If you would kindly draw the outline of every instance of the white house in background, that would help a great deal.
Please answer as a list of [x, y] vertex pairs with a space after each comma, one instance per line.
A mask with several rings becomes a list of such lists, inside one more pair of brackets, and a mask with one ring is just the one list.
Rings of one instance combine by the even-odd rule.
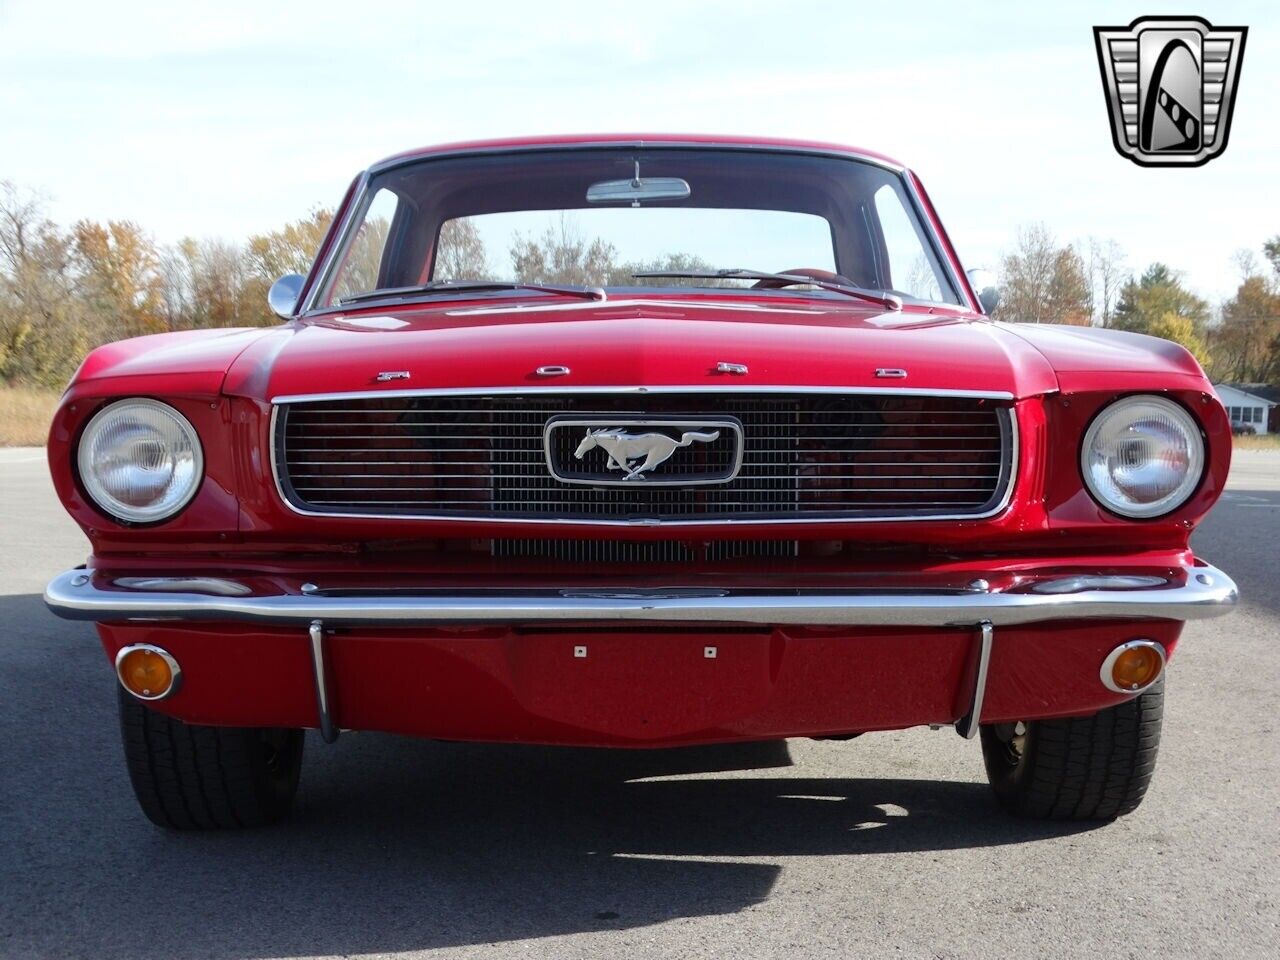
[[1267, 434], [1271, 411], [1279, 405], [1266, 398], [1247, 391], [1243, 388], [1254, 384], [1236, 385], [1221, 383], [1214, 386], [1215, 392], [1228, 411], [1233, 428], [1242, 425], [1253, 428], [1254, 432], [1259, 435]]

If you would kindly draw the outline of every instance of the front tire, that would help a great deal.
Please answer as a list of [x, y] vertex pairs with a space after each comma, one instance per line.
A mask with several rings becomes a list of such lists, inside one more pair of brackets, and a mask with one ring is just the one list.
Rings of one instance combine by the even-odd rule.
[[999, 801], [1008, 811], [1019, 817], [1060, 820], [1111, 820], [1131, 812], [1140, 805], [1153, 776], [1161, 730], [1164, 695], [1163, 677], [1146, 692], [1133, 699], [1087, 717], [1065, 718], [981, 726], [980, 736], [988, 778]]
[[138, 803], [151, 822], [170, 829], [187, 830], [258, 826], [276, 822], [289, 812], [297, 788], [303, 750], [303, 731], [294, 729], [195, 726], [152, 710], [119, 687], [120, 722], [128, 771]]

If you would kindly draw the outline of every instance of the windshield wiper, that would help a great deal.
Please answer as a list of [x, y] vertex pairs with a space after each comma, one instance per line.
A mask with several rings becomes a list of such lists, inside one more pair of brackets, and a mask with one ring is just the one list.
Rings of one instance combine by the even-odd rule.
[[774, 273], [737, 268], [699, 271], [671, 270], [643, 271], [632, 274], [634, 278], [740, 279], [745, 280], [765, 280], [784, 281], [786, 285], [804, 284], [843, 294], [877, 304], [893, 310], [902, 310], [902, 301], [899, 297], [885, 293], [879, 293], [850, 285], [797, 274]]
[[434, 281], [418, 285], [381, 289], [354, 294], [336, 301], [340, 305], [380, 299], [409, 297], [440, 292], [476, 292], [506, 290], [531, 290], [600, 301], [607, 300], [607, 294], [602, 288], [569, 286], [533, 283], [463, 279]]

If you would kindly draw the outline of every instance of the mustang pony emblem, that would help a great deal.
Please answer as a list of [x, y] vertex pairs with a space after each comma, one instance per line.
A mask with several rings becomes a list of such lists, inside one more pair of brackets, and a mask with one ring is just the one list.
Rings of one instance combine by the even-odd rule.
[[[671, 457], [678, 448], [689, 446], [695, 442], [707, 443], [718, 440], [720, 431], [685, 431], [679, 440], [664, 433], [653, 432], [641, 434], [630, 434], [619, 428], [602, 428], [588, 431], [574, 453], [575, 459], [582, 459], [589, 450], [600, 447], [607, 453], [609, 469], [622, 470], [625, 474], [624, 480], [645, 480], [643, 473], [653, 470]], [[642, 460], [638, 466], [631, 466], [634, 460]]]

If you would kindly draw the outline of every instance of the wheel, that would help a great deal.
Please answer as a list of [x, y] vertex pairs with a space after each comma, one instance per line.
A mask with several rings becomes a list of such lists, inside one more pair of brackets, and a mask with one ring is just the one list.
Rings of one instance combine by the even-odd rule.
[[1162, 721], [1164, 686], [1163, 677], [1146, 692], [1133, 699], [1090, 716], [981, 726], [980, 734], [985, 764], [990, 783], [1001, 804], [1014, 815], [1031, 818], [1067, 820], [1111, 820], [1136, 810], [1147, 791], [1155, 766]]
[[258, 826], [277, 821], [288, 813], [297, 789], [304, 743], [302, 730], [281, 728], [240, 728], [191, 725], [151, 710], [123, 689], [119, 689], [119, 711], [126, 761], [134, 792], [145, 815], [158, 826], [181, 830]]

